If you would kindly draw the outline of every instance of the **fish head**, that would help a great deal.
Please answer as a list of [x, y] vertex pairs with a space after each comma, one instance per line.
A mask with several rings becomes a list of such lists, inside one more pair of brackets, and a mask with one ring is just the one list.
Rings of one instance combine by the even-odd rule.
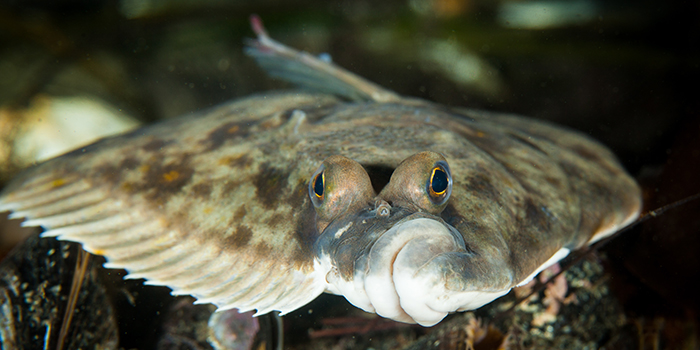
[[429, 151], [418, 153], [402, 161], [394, 171], [389, 182], [377, 196], [374, 191], [369, 176], [360, 163], [342, 156], [333, 156], [326, 159], [309, 181], [309, 195], [316, 209], [316, 224], [320, 235], [314, 247], [320, 267], [326, 274], [327, 289], [331, 292], [344, 295], [351, 303], [366, 311], [402, 322], [430, 325], [437, 323], [450, 312], [468, 306], [478, 307], [493, 299], [449, 302], [447, 306], [440, 304], [451, 296], [450, 289], [462, 293], [470, 288], [464, 286], [465, 273], [454, 268], [454, 262], [463, 261], [473, 254], [467, 249], [462, 234], [440, 216], [450, 199], [453, 182], [449, 164], [441, 154]]

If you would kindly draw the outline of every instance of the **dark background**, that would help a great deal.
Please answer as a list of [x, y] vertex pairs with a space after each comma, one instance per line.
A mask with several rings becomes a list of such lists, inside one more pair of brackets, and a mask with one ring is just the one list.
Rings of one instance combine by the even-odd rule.
[[[171, 1], [4, 1], [0, 2], [0, 108], [13, 111], [30, 105], [35, 96], [86, 96], [98, 98], [147, 123], [194, 111], [258, 91], [289, 86], [268, 78], [242, 53], [243, 39], [253, 36], [247, 21], [251, 12], [260, 15], [274, 39], [310, 53], [328, 52], [336, 63], [401, 94], [428, 99], [443, 104], [517, 113], [551, 121], [582, 131], [609, 146], [643, 187], [646, 211], [700, 192], [700, 3], [696, 1], [579, 1], [557, 2], [459, 0], [405, 1]], [[660, 317], [691, 325], [696, 330], [699, 305], [695, 283], [700, 277], [700, 206], [696, 201], [662, 215], [619, 237], [605, 249], [613, 284], [630, 317]], [[556, 23], [524, 26], [505, 13], [523, 14], [523, 6], [538, 9], [537, 4], [546, 4]], [[11, 160], [0, 164], [0, 179], [7, 180], [19, 169]], [[11, 153], [13, 133], [5, 129], [1, 146]], [[22, 123], [3, 121], [0, 116], [0, 127]], [[537, 15], [524, 15], [533, 22]]]
[[[541, 28], [508, 28], [518, 24], [503, 17], [514, 5], [529, 5], [538, 10], [537, 2], [432, 0], [428, 1], [169, 1], [165, 0], [123, 1], [5, 1], [0, 4], [0, 106], [26, 106], [36, 94], [96, 96], [142, 120], [151, 121], [183, 114], [255, 92], [285, 86], [267, 78], [241, 51], [243, 39], [253, 35], [247, 23], [250, 13], [260, 14], [274, 39], [312, 53], [329, 53], [336, 63], [400, 93], [446, 104], [512, 112], [554, 121], [587, 133], [611, 147], [635, 175], [648, 165], [663, 162], [680, 126], [697, 118], [697, 93], [700, 5], [692, 1], [682, 2], [624, 1], [597, 3], [588, 1], [544, 2], [574, 9], [571, 18], [550, 8], [543, 11], [563, 22]], [[469, 70], [475, 61], [482, 69]], [[474, 81], [459, 80], [463, 74]]]

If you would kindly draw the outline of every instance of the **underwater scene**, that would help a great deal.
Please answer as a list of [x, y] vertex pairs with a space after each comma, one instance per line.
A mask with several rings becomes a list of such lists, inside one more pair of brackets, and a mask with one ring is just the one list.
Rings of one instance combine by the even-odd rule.
[[700, 4], [691, 2], [559, 0], [248, 1], [194, 0], [3, 1], [0, 11], [0, 349], [695, 349], [700, 347], [699, 304], [694, 283], [700, 276], [700, 181], [700, 103], [697, 84], [700, 74]]

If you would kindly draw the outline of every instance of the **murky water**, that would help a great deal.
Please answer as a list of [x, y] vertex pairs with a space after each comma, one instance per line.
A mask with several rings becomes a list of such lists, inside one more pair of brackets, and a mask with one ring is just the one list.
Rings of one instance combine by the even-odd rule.
[[[249, 13], [260, 14], [272, 36], [285, 44], [314, 53], [327, 53], [336, 63], [400, 94], [418, 97], [449, 105], [512, 112], [552, 121], [583, 131], [610, 147], [643, 186], [649, 209], [700, 191], [697, 180], [700, 164], [700, 107], [697, 96], [700, 61], [698, 4], [623, 3], [601, 4], [583, 0], [567, 4], [533, 1], [475, 2], [448, 0], [416, 1], [330, 1], [200, 2], [153, 0], [144, 2], [124, 1], [12, 2], [0, 6], [0, 182], [5, 182], [48, 150], [65, 152], [65, 140], [77, 140], [76, 126], [85, 126], [97, 107], [83, 107], [75, 98], [90, 100], [115, 116], [125, 116], [136, 123], [148, 123], [192, 112], [258, 91], [291, 87], [266, 77], [242, 51], [243, 39], [253, 36], [248, 24]], [[664, 346], [676, 345], [668, 334], [674, 329], [689, 329], [687, 339], [697, 339], [697, 325], [680, 315], [699, 308], [686, 282], [700, 278], [700, 261], [695, 256], [700, 228], [696, 205], [687, 205], [682, 213], [668, 213], [664, 223], [650, 224], [615, 241], [607, 252], [611, 266], [605, 272], [614, 276], [609, 298], [618, 298], [618, 314], [643, 323], [656, 317], [668, 321], [655, 331]], [[285, 318], [287, 345], [296, 348], [315, 346], [395, 348], [416, 346], [431, 336], [439, 338], [438, 332], [403, 326], [377, 326], [371, 331], [352, 322], [330, 327], [327, 320], [347, 316], [364, 318], [339, 298], [327, 297]], [[156, 334], [164, 322], [159, 312], [135, 300], [127, 314], [138, 318], [140, 304]], [[121, 331], [122, 346], [155, 345], [155, 334], [133, 338]], [[631, 323], [613, 324], [602, 342], [628, 335]], [[312, 337], [315, 331], [331, 328], [351, 328], [328, 336]], [[118, 130], [111, 121], [90, 121], [98, 129]], [[0, 242], [15, 242], [9, 228], [1, 226]], [[151, 292], [139, 286], [139, 292], [125, 299], [139, 298]], [[66, 103], [74, 109], [61, 114], [55, 111]], [[7, 255], [13, 243], [1, 245], [0, 254]], [[152, 298], [166, 298], [167, 293], [159, 289]], [[582, 308], [586, 301], [581, 300], [571, 308]], [[95, 135], [89, 128], [81, 134]]]

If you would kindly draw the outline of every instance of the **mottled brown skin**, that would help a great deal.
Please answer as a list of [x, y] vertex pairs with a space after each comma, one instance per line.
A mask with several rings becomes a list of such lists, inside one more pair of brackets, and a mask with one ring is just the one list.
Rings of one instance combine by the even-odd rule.
[[[297, 232], [298, 228], [278, 218], [267, 225], [268, 220], [276, 216], [292, 218], [291, 206], [307, 205], [306, 183], [310, 173], [317, 164], [304, 164], [307, 160], [296, 157], [293, 145], [297, 140], [287, 140], [291, 130], [286, 130], [290, 107], [315, 109], [322, 105], [338, 103], [333, 97], [292, 94], [255, 97], [213, 109], [205, 114], [193, 114], [168, 122], [137, 130], [124, 135], [103, 140], [31, 169], [19, 177], [6, 191], [11, 197], [13, 188], [22, 187], [23, 181], [32, 182], [35, 174], [64, 186], [70, 181], [83, 181], [95, 188], [150, 213], [167, 221], [169, 226], [198, 241], [222, 240], [221, 248], [251, 246], [285, 252], [279, 259], [305, 266], [308, 262], [301, 252], [308, 249], [306, 233]], [[251, 228], [257, 228], [255, 238], [251, 234]], [[273, 229], [274, 235], [266, 236]]]
[[[381, 164], [394, 168], [403, 160], [418, 152], [429, 150], [443, 154], [451, 166], [454, 182], [453, 191], [447, 207], [441, 214], [442, 219], [459, 230], [463, 235], [467, 250], [476, 253], [468, 272], [457, 262], [452, 270], [461, 273], [479, 274], [457, 282], [484, 283], [465, 287], [495, 289], [517, 284], [533, 272], [562, 247], [574, 249], [582, 246], [603, 228], [635, 215], [639, 208], [639, 190], [633, 180], [625, 174], [610, 151], [581, 134], [519, 117], [469, 110], [452, 110], [428, 104], [351, 104], [331, 115], [309, 135], [307, 154], [319, 153], [322, 157], [342, 143], [348, 144], [340, 153], [363, 164]], [[492, 265], [491, 256], [507, 256], [505, 270]], [[352, 269], [346, 271], [346, 278], [351, 279]], [[342, 261], [339, 266], [347, 266], [351, 261]]]
[[[574, 249], [586, 244], [594, 234], [635, 214], [639, 205], [639, 190], [633, 180], [626, 175], [610, 151], [581, 134], [523, 118], [477, 111], [452, 109], [424, 102], [390, 103], [366, 102], [348, 103], [324, 94], [292, 92], [260, 95], [107, 139], [27, 170], [0, 195], [0, 205], [40, 198], [76, 183], [83, 185], [79, 193], [98, 192], [102, 202], [111, 203], [104, 210], [58, 225], [44, 224], [49, 228], [60, 228], [126, 213], [132, 215], [123, 224], [154, 223], [152, 237], [128, 240], [119, 246], [100, 248], [99, 240], [86, 246], [142, 277], [156, 276], [160, 283], [205, 298], [236, 290], [236, 282], [286, 298], [293, 298], [299, 288], [289, 281], [294, 270], [309, 275], [313, 269], [315, 242], [327, 222], [319, 227], [308, 189], [309, 180], [324, 159], [340, 154], [372, 169], [395, 169], [403, 160], [419, 152], [432, 151], [441, 154], [449, 164], [454, 182], [451, 197], [439, 215], [462, 234], [467, 250], [479, 258], [471, 268], [487, 287], [516, 283], [527, 277], [562, 247]], [[173, 261], [207, 249], [213, 251], [190, 269], [213, 272], [211, 277], [189, 271], [160, 274]], [[509, 273], [500, 275], [487, 265], [493, 256], [505, 256]], [[70, 213], [72, 202], [68, 197], [56, 199], [62, 209], [49, 214]], [[162, 255], [163, 264], [142, 266], [138, 259]], [[369, 171], [375, 186], [387, 176]], [[50, 216], [37, 212], [25, 216], [34, 219]], [[120, 229], [110, 229], [111, 237], [120, 238]], [[26, 207], [32, 209], [48, 207], [49, 203]], [[221, 288], [202, 289], [207, 283]], [[256, 308], [252, 295], [246, 302]], [[90, 207], [91, 203], [77, 203], [78, 207]], [[87, 242], [78, 236], [68, 239]], [[261, 277], [250, 273], [265, 271]], [[180, 248], [181, 254], [170, 253]]]

